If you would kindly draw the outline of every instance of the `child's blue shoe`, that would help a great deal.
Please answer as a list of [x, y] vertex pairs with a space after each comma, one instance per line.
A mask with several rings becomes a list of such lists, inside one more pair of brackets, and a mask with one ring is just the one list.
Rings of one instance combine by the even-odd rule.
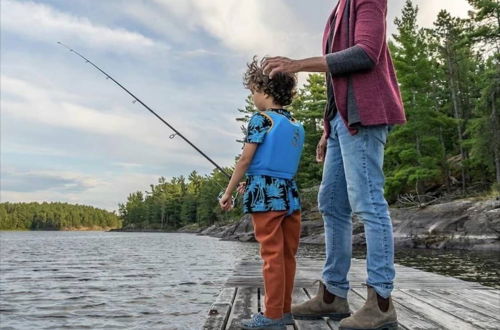
[[283, 319], [276, 320], [265, 317], [262, 313], [258, 313], [253, 315], [251, 319], [247, 320], [241, 320], [241, 329], [266, 329], [285, 330], [286, 328], [284, 322], [283, 324]]
[[285, 325], [295, 325], [295, 322], [292, 313], [284, 313], [283, 316], [282, 321], [284, 324]]

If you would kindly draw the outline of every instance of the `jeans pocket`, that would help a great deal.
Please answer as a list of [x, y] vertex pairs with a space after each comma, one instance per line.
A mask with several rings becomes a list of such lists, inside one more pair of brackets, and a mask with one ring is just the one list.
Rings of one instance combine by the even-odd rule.
[[383, 145], [385, 146], [386, 143], [389, 130], [389, 126], [387, 125], [378, 125], [376, 126], [367, 126], [360, 128], [362, 129], [365, 136], [367, 142], [373, 139], [374, 139], [379, 142]]
[[374, 132], [373, 136], [380, 142], [385, 146], [386, 142], [387, 144], [387, 139], [389, 131], [389, 129], [388, 125], [384, 125], [382, 126], [381, 126], [374, 128]]

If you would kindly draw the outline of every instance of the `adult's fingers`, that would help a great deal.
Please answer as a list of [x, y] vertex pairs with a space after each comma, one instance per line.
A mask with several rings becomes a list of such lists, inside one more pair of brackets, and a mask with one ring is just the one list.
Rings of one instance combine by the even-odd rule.
[[263, 63], [263, 67], [264, 67], [270, 63], [275, 62], [275, 61], [280, 59], [283, 57], [277, 56], [273, 57], [268, 57], [264, 59]]
[[283, 67], [280, 65], [275, 66], [271, 71], [270, 71], [268, 76], [272, 79], [276, 74], [283, 71]]
[[286, 58], [281, 56], [276, 56], [278, 57], [273, 57], [266, 59], [263, 63], [263, 73], [267, 75], [274, 69], [279, 66], [282, 66], [283, 63]]
[[320, 144], [317, 146], [316, 153], [316, 160], [318, 163], [322, 163], [324, 161], [326, 152], [326, 146]]
[[263, 69], [263, 73], [267, 75], [269, 75], [271, 71], [275, 68], [280, 65], [280, 63], [276, 61], [271, 61], [264, 64]]

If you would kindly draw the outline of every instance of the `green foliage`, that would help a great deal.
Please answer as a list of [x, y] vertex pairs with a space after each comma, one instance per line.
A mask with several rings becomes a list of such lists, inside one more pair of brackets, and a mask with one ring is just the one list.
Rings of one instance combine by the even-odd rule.
[[324, 75], [316, 74], [310, 74], [306, 83], [299, 91], [291, 106], [291, 110], [295, 118], [303, 124], [306, 133], [303, 152], [297, 176], [297, 180], [299, 187], [303, 188], [310, 187], [317, 185], [321, 182], [322, 170], [322, 164], [316, 163], [316, 147], [323, 131], [322, 124], [322, 120], [327, 97], [326, 94], [326, 85]]
[[[438, 193], [460, 189], [463, 194], [476, 187], [486, 187], [493, 183], [495, 162], [492, 156], [492, 144], [487, 145], [485, 141], [492, 141], [494, 129], [492, 118], [488, 119], [484, 96], [486, 88], [492, 89], [492, 85], [498, 86], [498, 71], [491, 70], [488, 76], [484, 67], [487, 62], [497, 62], [492, 55], [485, 61], [484, 56], [475, 45], [483, 39], [477, 37], [484, 25], [478, 17], [484, 17], [484, 5], [491, 6], [491, 1], [486, 0], [470, 1], [479, 12], [471, 14], [474, 19], [464, 19], [454, 18], [444, 10], [439, 13], [433, 29], [422, 29], [417, 26], [418, 7], [414, 6], [411, 0], [407, 0], [401, 16], [394, 21], [398, 30], [390, 44], [408, 120], [407, 124], [395, 128], [390, 136], [385, 155], [386, 189], [387, 198], [391, 201], [395, 201], [399, 195], [407, 193], [420, 194], [431, 192]], [[496, 39], [489, 33], [485, 37]], [[491, 14], [491, 8], [487, 10]]]
[[[144, 193], [136, 192], [129, 195], [127, 201], [119, 206], [119, 213], [123, 221], [124, 228], [131, 229], [148, 229], [171, 230], [187, 225], [194, 224], [201, 226], [211, 225], [220, 221], [224, 221], [226, 217], [242, 215], [238, 208], [226, 214], [220, 211], [217, 197], [224, 188], [228, 181], [225, 175], [218, 170], [214, 170], [210, 175], [202, 176], [195, 171], [191, 172], [187, 179], [182, 176], [172, 178], [169, 182], [164, 178], [159, 179], [158, 184], [150, 186], [151, 190]], [[229, 173], [232, 169], [226, 169]]]
[[468, 0], [469, 3], [475, 10], [471, 12], [470, 19], [474, 23], [473, 27], [469, 32], [468, 36], [473, 43], [480, 47], [477, 51], [488, 54], [496, 53], [496, 57], [500, 56], [499, 52], [500, 42], [500, 2], [497, 0]]
[[59, 230], [89, 228], [121, 228], [121, 221], [116, 214], [89, 206], [79, 205], [74, 205], [56, 202], [57, 203], [38, 203], [34, 202], [30, 203], [0, 203], [0, 230]]

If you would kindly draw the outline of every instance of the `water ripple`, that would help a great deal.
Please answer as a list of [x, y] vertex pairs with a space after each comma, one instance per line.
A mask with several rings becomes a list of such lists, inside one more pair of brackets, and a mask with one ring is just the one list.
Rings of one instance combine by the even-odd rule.
[[0, 232], [0, 292], [2, 299], [0, 306], [2, 329], [198, 329], [203, 322], [208, 308], [217, 295], [222, 285], [240, 257], [258, 251], [256, 244], [244, 244], [185, 234], [149, 233], [61, 232]]

